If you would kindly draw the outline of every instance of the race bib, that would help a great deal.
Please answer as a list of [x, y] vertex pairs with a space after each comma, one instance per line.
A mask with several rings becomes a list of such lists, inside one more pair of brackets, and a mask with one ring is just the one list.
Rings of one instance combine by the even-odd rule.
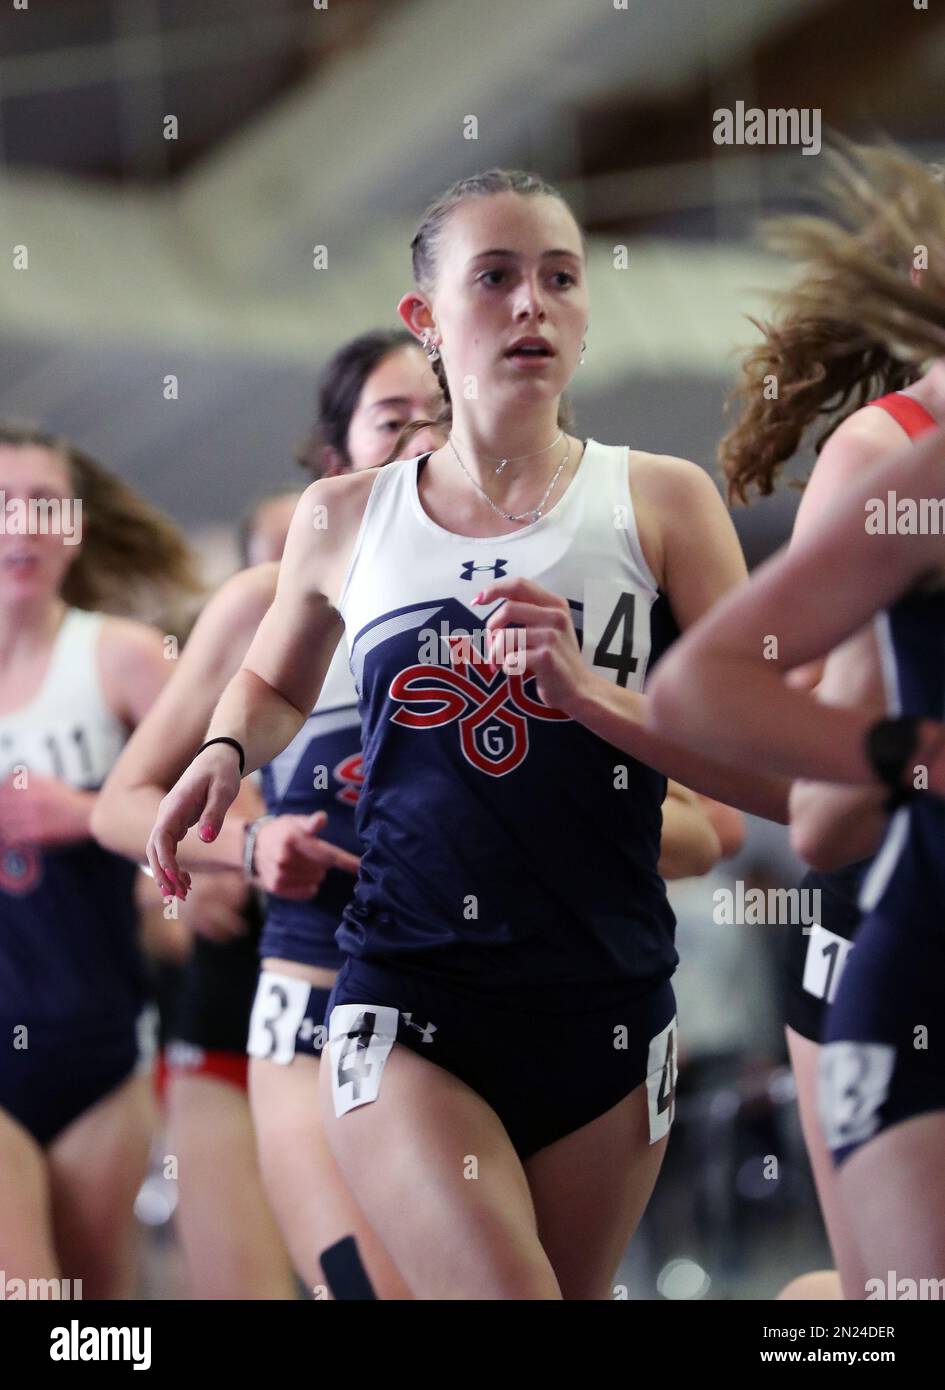
[[307, 980], [264, 969], [260, 974], [250, 1019], [247, 1052], [251, 1056], [288, 1064], [294, 1059], [296, 1037], [307, 1008], [311, 987]]
[[618, 685], [638, 692], [642, 690], [650, 653], [649, 614], [649, 596], [638, 594], [614, 580], [589, 578], [584, 582], [583, 611], [582, 661]]
[[329, 1023], [328, 1049], [335, 1114], [339, 1117], [352, 1109], [376, 1100], [385, 1063], [396, 1039], [398, 1023], [398, 1010], [390, 1006], [348, 1003], [336, 1006], [332, 1011]]
[[667, 1135], [673, 1120], [677, 1074], [677, 1021], [675, 1015], [670, 1022], [649, 1044], [646, 1079], [649, 1121], [650, 1145]]
[[820, 1117], [828, 1147], [835, 1149], [868, 1140], [879, 1127], [878, 1110], [887, 1097], [895, 1063], [895, 1047], [887, 1044], [850, 1041], [838, 1041], [823, 1045], [821, 1050], [819, 1096]]
[[841, 975], [853, 943], [815, 924], [809, 936], [802, 984], [804, 990], [829, 1003], [833, 1002]]

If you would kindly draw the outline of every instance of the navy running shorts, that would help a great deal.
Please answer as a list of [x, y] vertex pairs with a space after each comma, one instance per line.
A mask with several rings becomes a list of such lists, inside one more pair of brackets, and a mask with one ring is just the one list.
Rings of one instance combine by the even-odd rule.
[[373, 961], [349, 958], [341, 969], [330, 999], [329, 1045], [336, 1116], [378, 1098], [385, 1061], [395, 1041], [455, 1075], [482, 1097], [498, 1115], [522, 1161], [599, 1117], [644, 1082], [648, 1086], [650, 1143], [667, 1135], [673, 1116], [676, 1075], [676, 1025], [674, 996], [670, 980], [629, 984], [623, 1003], [569, 1010], [536, 1010], [528, 1000], [486, 1000], [452, 983]]
[[29, 1131], [40, 1146], [46, 1147], [70, 1124], [136, 1072], [140, 1059], [138, 1023], [134, 1018], [102, 1028], [95, 1020], [70, 1023], [44, 1024], [19, 1020], [0, 1020], [0, 1107]]
[[885, 1130], [912, 1117], [945, 1108], [945, 1046], [942, 1035], [942, 999], [945, 976], [945, 933], [934, 915], [925, 920], [897, 921], [877, 909], [863, 920], [824, 1027], [819, 1086], [821, 1119], [834, 1162], [838, 1166], [862, 1145]]
[[785, 932], [780, 977], [782, 1011], [785, 1024], [802, 1037], [820, 1043], [825, 1017], [834, 999], [861, 917], [857, 903], [863, 876], [871, 861], [859, 861], [839, 871], [821, 874], [811, 871], [802, 879], [801, 890], [820, 892], [820, 910], [814, 924], [791, 923], [783, 928]]

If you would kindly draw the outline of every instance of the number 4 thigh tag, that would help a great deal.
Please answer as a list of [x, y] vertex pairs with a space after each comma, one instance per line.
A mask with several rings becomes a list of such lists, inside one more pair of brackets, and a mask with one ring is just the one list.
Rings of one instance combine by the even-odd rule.
[[667, 1135], [673, 1120], [677, 1072], [677, 1022], [675, 1015], [668, 1025], [650, 1041], [648, 1052], [646, 1081], [648, 1105], [650, 1145]]
[[335, 1006], [330, 1016], [328, 1046], [335, 1114], [338, 1118], [352, 1109], [376, 1100], [385, 1063], [396, 1039], [398, 1023], [398, 1010], [390, 1006], [350, 1003]]
[[622, 584], [612, 580], [589, 578], [584, 582], [582, 660], [619, 686], [638, 691], [642, 689], [650, 652], [648, 596], [636, 594]]

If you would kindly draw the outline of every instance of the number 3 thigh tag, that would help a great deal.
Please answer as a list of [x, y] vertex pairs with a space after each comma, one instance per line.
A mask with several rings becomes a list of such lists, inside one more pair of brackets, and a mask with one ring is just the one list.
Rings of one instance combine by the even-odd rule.
[[294, 1060], [296, 1036], [308, 1004], [311, 988], [307, 980], [266, 970], [260, 973], [250, 1019], [247, 1051], [249, 1055], [288, 1065]]
[[390, 1006], [349, 1003], [335, 1006], [330, 1016], [328, 1045], [335, 1115], [339, 1117], [356, 1107], [376, 1100], [385, 1063], [396, 1039], [399, 1015], [397, 1009]]

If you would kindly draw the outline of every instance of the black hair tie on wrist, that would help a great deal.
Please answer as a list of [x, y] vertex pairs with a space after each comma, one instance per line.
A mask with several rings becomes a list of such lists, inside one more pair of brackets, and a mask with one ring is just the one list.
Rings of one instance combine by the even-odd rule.
[[226, 736], [219, 736], [208, 740], [202, 744], [195, 755], [195, 758], [202, 751], [208, 747], [216, 743], [222, 743], [229, 744], [237, 750], [239, 757], [239, 763], [240, 775], [242, 776], [245, 765], [245, 758], [244, 751], [240, 743], [233, 738]]

